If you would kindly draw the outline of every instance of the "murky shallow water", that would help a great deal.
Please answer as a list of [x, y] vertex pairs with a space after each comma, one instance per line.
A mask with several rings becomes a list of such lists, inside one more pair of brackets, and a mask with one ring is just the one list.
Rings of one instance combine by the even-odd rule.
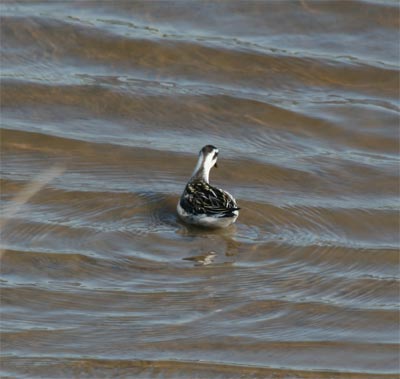
[[[396, 1], [296, 2], [173, 2], [83, 1], [78, 3], [34, 1], [1, 3], [2, 200], [3, 212], [2, 248], [2, 368], [4, 377], [63, 377], [270, 378], [393, 378], [399, 372], [399, 233], [398, 135], [399, 115], [399, 10]], [[221, 231], [206, 231], [188, 227], [177, 220], [174, 207], [196, 162], [198, 150], [209, 142], [220, 148], [219, 169], [212, 171], [211, 181], [234, 194], [243, 210], [235, 226]], [[35, 184], [53, 167], [53, 180], [38, 185], [36, 195], [15, 198], [31, 181]]]

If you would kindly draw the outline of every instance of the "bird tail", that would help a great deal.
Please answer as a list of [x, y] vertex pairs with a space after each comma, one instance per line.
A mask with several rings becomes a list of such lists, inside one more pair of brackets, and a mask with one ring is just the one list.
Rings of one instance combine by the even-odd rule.
[[220, 218], [229, 217], [233, 217], [237, 215], [234, 212], [239, 210], [240, 209], [242, 208], [236, 207], [232, 208], [229, 208], [231, 209], [227, 210], [221, 214]]

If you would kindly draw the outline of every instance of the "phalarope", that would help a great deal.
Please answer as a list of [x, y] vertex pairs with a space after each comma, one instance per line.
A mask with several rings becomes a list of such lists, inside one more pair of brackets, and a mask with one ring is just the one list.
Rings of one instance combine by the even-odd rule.
[[200, 150], [198, 162], [189, 181], [186, 186], [184, 191], [177, 206], [177, 212], [181, 219], [188, 223], [201, 226], [213, 228], [221, 228], [226, 227], [235, 222], [239, 214], [239, 209], [233, 196], [227, 192], [213, 186], [209, 185], [209, 173], [212, 167], [217, 167], [218, 149], [211, 145], [206, 145]]

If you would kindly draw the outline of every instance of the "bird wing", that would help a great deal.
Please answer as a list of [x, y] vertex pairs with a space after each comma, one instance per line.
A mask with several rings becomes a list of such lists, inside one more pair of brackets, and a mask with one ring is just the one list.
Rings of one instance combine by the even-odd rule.
[[183, 209], [190, 213], [222, 217], [228, 217], [233, 216], [232, 212], [239, 209], [233, 197], [228, 193], [210, 185], [204, 181], [196, 181], [194, 182], [188, 183], [182, 196], [180, 202]]

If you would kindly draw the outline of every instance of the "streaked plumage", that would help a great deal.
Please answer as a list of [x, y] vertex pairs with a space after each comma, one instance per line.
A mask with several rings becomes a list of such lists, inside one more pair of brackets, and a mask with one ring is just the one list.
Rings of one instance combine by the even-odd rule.
[[200, 152], [198, 162], [191, 178], [187, 184], [178, 204], [177, 211], [182, 220], [188, 223], [202, 226], [215, 228], [228, 226], [236, 220], [239, 214], [237, 205], [235, 200], [229, 193], [209, 184], [209, 173], [212, 167], [216, 166], [216, 162], [218, 157], [218, 149], [211, 145], [206, 145]]

